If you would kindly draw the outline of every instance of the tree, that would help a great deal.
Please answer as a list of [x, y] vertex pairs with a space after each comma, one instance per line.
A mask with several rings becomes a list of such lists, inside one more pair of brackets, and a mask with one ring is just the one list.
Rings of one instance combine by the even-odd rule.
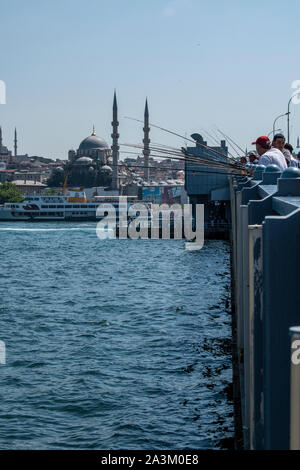
[[0, 204], [4, 204], [6, 202], [22, 202], [24, 198], [19, 190], [16, 185], [10, 182], [5, 182], [1, 184], [0, 185]]

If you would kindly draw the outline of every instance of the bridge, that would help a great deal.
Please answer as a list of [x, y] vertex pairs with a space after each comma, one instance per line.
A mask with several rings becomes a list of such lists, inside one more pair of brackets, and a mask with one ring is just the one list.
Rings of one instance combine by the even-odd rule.
[[299, 280], [300, 252], [300, 170], [290, 167], [281, 174], [276, 166], [271, 165], [266, 168], [257, 165], [253, 178], [229, 177], [231, 205], [232, 233], [232, 274], [233, 336], [235, 341], [234, 354], [234, 385], [235, 403], [239, 402], [244, 448], [249, 449], [300, 449], [300, 365], [291, 359], [300, 338]]

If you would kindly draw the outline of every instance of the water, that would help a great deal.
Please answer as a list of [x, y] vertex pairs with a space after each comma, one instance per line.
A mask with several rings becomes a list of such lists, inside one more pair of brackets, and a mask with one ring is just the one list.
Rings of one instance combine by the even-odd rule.
[[210, 241], [198, 252], [185, 251], [183, 240], [98, 240], [93, 223], [23, 223], [0, 223], [2, 281], [1, 285], [0, 339], [6, 343], [7, 365], [1, 365], [0, 449], [198, 449], [219, 448], [233, 436], [233, 408], [230, 399], [230, 385], [232, 378], [230, 348], [229, 277], [229, 244], [221, 241]]

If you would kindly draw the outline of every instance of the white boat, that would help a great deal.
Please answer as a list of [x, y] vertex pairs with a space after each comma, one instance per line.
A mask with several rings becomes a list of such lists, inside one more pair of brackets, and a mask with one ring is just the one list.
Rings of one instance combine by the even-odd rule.
[[[26, 196], [23, 202], [6, 203], [0, 207], [0, 221], [25, 221], [29, 220], [34, 221], [63, 220], [69, 221], [72, 220], [98, 220], [102, 217], [97, 217], [97, 209], [100, 205], [105, 207], [106, 204], [112, 204], [116, 210], [116, 216], [118, 219], [119, 197], [96, 197], [87, 202], [86, 193], [80, 190], [68, 190], [65, 194], [51, 195], [44, 194], [39, 196], [35, 195]], [[132, 201], [128, 201], [127, 208], [132, 204]], [[144, 202], [142, 201], [134, 201], [135, 202]]]

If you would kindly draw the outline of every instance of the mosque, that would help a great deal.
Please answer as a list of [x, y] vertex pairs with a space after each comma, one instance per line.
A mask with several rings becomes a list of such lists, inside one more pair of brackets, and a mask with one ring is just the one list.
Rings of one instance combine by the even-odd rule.
[[81, 142], [77, 151], [71, 150], [68, 153], [68, 164], [65, 171], [70, 173], [68, 180], [68, 184], [78, 186], [78, 185], [87, 187], [98, 186], [112, 186], [112, 177], [113, 171], [112, 167], [113, 163], [112, 153], [106, 141], [96, 135], [94, 126], [91, 135], [87, 137]]
[[108, 186], [116, 191], [119, 187], [118, 165], [119, 161], [118, 128], [119, 124], [118, 119], [118, 111], [116, 93], [115, 91], [113, 102], [113, 119], [112, 123], [113, 131], [111, 135], [113, 140], [113, 144], [111, 148], [104, 139], [96, 135], [94, 126], [91, 135], [82, 140], [77, 150], [69, 150], [68, 155], [68, 164], [66, 165], [65, 174], [69, 172], [68, 184], [76, 186], [80, 185], [85, 187], [102, 186]]
[[[93, 127], [92, 133], [81, 142], [77, 150], [69, 150], [68, 155], [68, 163], [66, 166], [64, 174], [69, 173], [68, 181], [68, 185], [89, 187], [100, 186], [107, 186], [114, 190], [119, 190], [120, 175], [118, 174], [119, 156], [119, 146], [118, 141], [119, 137], [118, 128], [119, 124], [118, 117], [118, 107], [117, 103], [116, 92], [114, 92], [113, 103], [112, 135], [112, 144], [111, 148], [104, 139], [96, 135], [95, 127]], [[149, 146], [150, 142], [149, 135], [150, 130], [149, 125], [149, 119], [148, 104], [146, 99], [144, 119], [144, 148], [143, 152], [145, 160], [145, 180], [149, 180], [149, 159], [150, 151]]]

